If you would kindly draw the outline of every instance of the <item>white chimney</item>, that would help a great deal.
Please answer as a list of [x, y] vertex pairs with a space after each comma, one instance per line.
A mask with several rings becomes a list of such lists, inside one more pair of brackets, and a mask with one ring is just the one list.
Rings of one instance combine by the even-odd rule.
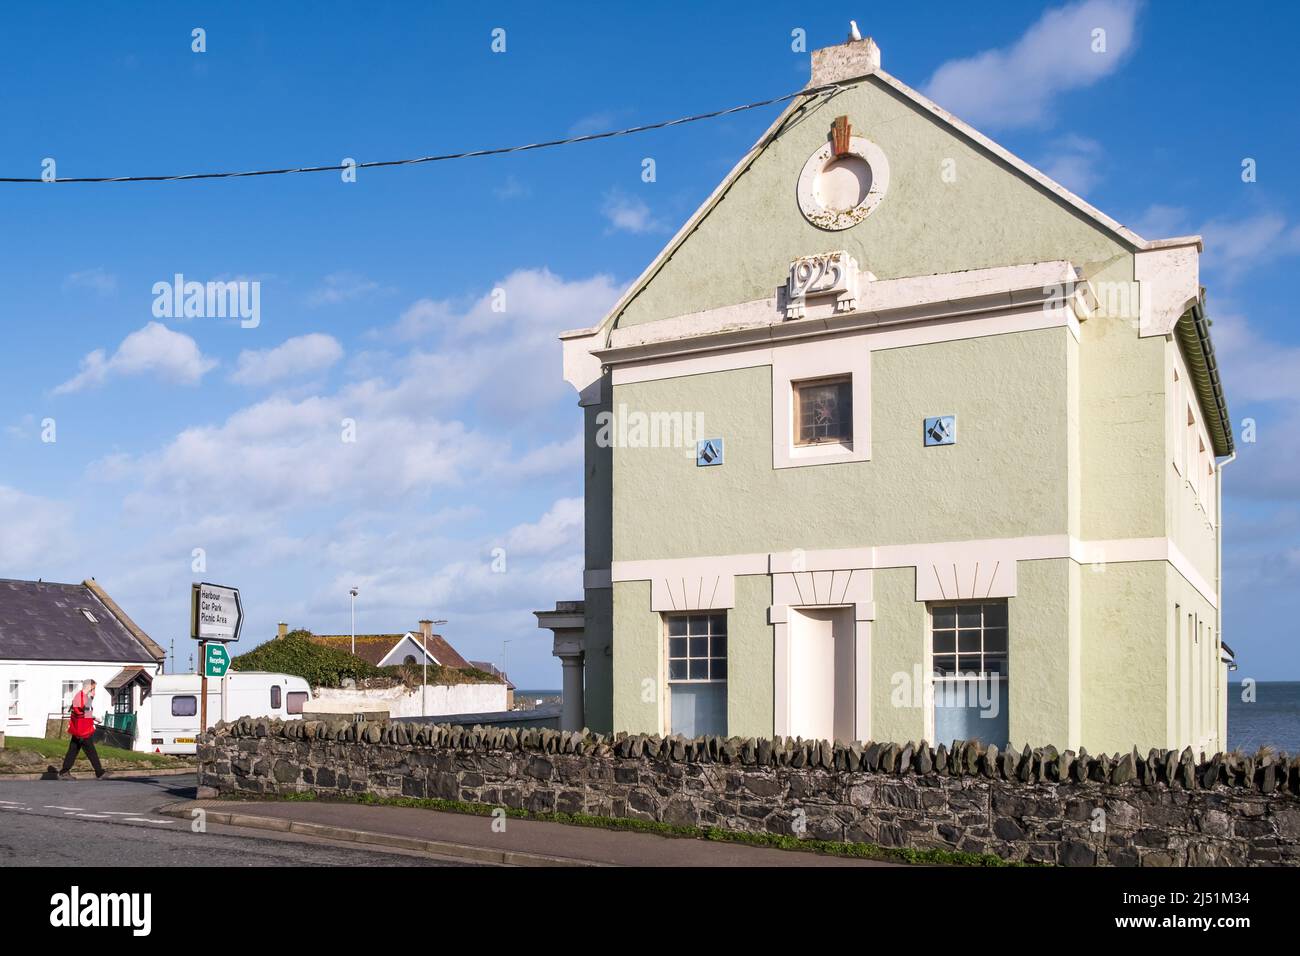
[[812, 68], [810, 86], [816, 87], [858, 78], [879, 70], [881, 66], [881, 50], [872, 38], [868, 37], [860, 40], [850, 40], [843, 44], [813, 51], [811, 56]]

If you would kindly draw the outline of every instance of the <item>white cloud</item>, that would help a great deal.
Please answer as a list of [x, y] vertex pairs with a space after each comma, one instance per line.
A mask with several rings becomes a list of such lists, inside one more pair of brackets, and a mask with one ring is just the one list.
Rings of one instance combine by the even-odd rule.
[[405, 310], [397, 323], [379, 334], [406, 340], [432, 340], [430, 349], [420, 348], [392, 364], [404, 377], [390, 397], [408, 408], [419, 403], [445, 406], [462, 400], [472, 400], [475, 415], [519, 424], [573, 391], [563, 380], [559, 331], [594, 325], [617, 299], [622, 289], [605, 274], [570, 282], [545, 269], [524, 269], [513, 272], [492, 289], [466, 306], [445, 300], [421, 299]]
[[1220, 269], [1228, 280], [1236, 280], [1250, 270], [1273, 263], [1279, 259], [1300, 254], [1300, 225], [1291, 223], [1280, 213], [1269, 211], [1235, 220], [1217, 219], [1205, 223], [1199, 231], [1204, 239], [1204, 251], [1201, 262], [1202, 268], [1209, 270]]
[[128, 335], [110, 358], [101, 348], [84, 356], [78, 375], [54, 388], [54, 394], [64, 394], [102, 385], [111, 377], [154, 374], [167, 381], [189, 385], [197, 384], [206, 373], [216, 366], [217, 362], [202, 355], [194, 339], [182, 333], [176, 332], [157, 322], [149, 322], [146, 326]]
[[[941, 64], [925, 88], [926, 95], [946, 109], [977, 127], [1006, 128], [1041, 125], [1050, 119], [1057, 95], [1092, 85], [1115, 72], [1135, 47], [1136, 18], [1139, 5], [1135, 0], [1088, 0], [1045, 12], [1018, 40], [1009, 46]], [[1094, 30], [1105, 30], [1105, 52], [1094, 52]]]
[[1187, 210], [1183, 207], [1160, 204], [1153, 204], [1147, 207], [1132, 224], [1133, 230], [1146, 239], [1157, 239], [1174, 237], [1185, 233], [1189, 215]]
[[1051, 142], [1046, 152], [1046, 158], [1038, 167], [1048, 176], [1078, 195], [1086, 195], [1102, 178], [1097, 167], [1103, 156], [1101, 144], [1094, 140], [1072, 133]]
[[614, 128], [618, 116], [622, 111], [605, 110], [591, 113], [584, 116], [575, 121], [569, 128], [569, 136], [580, 136], [609, 131]]
[[25, 439], [36, 430], [36, 419], [34, 414], [27, 413], [16, 421], [5, 426], [5, 433], [10, 437], [16, 439]]
[[1211, 308], [1212, 332], [1217, 361], [1222, 370], [1228, 397], [1234, 405], [1252, 402], [1298, 402], [1293, 412], [1300, 418], [1300, 378], [1294, 371], [1300, 368], [1300, 347], [1262, 338], [1243, 316], [1226, 307]]
[[74, 550], [75, 542], [71, 509], [59, 502], [25, 493], [11, 487], [0, 485], [0, 575], [28, 579], [49, 575], [54, 563], [66, 559]]
[[[138, 511], [182, 509], [187, 515], [341, 502], [349, 506], [429, 493], [434, 488], [461, 488], [491, 480], [503, 486], [581, 465], [581, 434], [537, 445], [538, 427], [548, 427], [553, 401], [574, 395], [562, 378], [558, 331], [596, 322], [620, 292], [604, 275], [569, 283], [544, 269], [516, 271], [501, 281], [506, 311], [495, 312], [490, 291], [464, 310], [426, 299], [412, 308], [423, 317], [440, 316], [436, 345], [393, 357], [387, 366], [330, 394], [294, 396], [281, 393], [236, 411], [220, 423], [190, 427], [153, 453], [108, 456], [95, 463], [91, 473], [108, 481], [129, 480], [135, 488], [127, 503]], [[304, 353], [331, 355], [331, 341], [291, 342], [240, 361], [240, 372], [247, 381], [263, 381], [286, 372]], [[343, 441], [342, 420], [355, 420], [355, 442]], [[522, 454], [515, 453], [506, 429], [514, 430], [524, 442]], [[410, 322], [399, 324], [398, 332], [413, 332]]]
[[504, 536], [502, 543], [508, 559], [519, 556], [548, 554], [564, 547], [581, 548], [584, 523], [584, 503], [582, 498], [564, 498], [556, 501], [548, 511], [537, 522], [517, 525]]
[[408, 341], [424, 337], [436, 332], [445, 332], [456, 320], [455, 310], [449, 301], [423, 298], [414, 302], [401, 313], [398, 322], [389, 330], [399, 339]]
[[550, 443], [539, 447], [522, 456], [517, 463], [517, 473], [522, 477], [533, 477], [550, 474], [562, 473], [567, 470], [581, 468], [583, 463], [584, 449], [584, 436], [580, 430], [569, 439]]
[[262, 350], [244, 350], [239, 355], [235, 372], [231, 376], [231, 381], [242, 385], [259, 386], [286, 379], [296, 378], [329, 368], [340, 360], [344, 353], [338, 341], [328, 334], [313, 333], [292, 338], [273, 348]]
[[1236, 218], [1216, 218], [1203, 223], [1197, 228], [1189, 227], [1190, 215], [1186, 207], [1152, 204], [1134, 222], [1134, 229], [1148, 240], [1186, 234], [1199, 234], [1203, 237], [1204, 248], [1200, 261], [1201, 270], [1231, 282], [1237, 280], [1252, 270], [1300, 254], [1300, 225], [1279, 211], [1266, 209]]
[[370, 294], [386, 290], [377, 282], [350, 271], [343, 271], [325, 276], [320, 286], [307, 296], [307, 303], [313, 306], [334, 305], [360, 298]]
[[[1300, 446], [1287, 439], [1300, 428], [1300, 379], [1294, 372], [1300, 365], [1300, 346], [1284, 343], [1260, 334], [1232, 303], [1216, 299], [1219, 305], [1212, 308], [1213, 333], [1216, 355], [1232, 417], [1238, 460], [1225, 475], [1224, 494], [1246, 504], [1283, 501], [1300, 502], [1300, 483], [1295, 479], [1300, 470]], [[1252, 543], [1262, 536], [1255, 530], [1247, 528], [1237, 535], [1238, 542]], [[1255, 419], [1254, 434], [1248, 442], [1244, 424], [1246, 418]]]
[[101, 296], [109, 296], [116, 292], [118, 285], [116, 276], [108, 272], [101, 267], [95, 267], [90, 269], [73, 273], [66, 276], [62, 285], [66, 289], [76, 288], [87, 289]]
[[515, 199], [528, 198], [531, 194], [531, 188], [512, 175], [508, 175], [504, 183], [497, 187], [494, 187], [493, 192], [497, 199], [503, 201], [509, 201]]
[[[507, 443], [425, 414], [402, 414], [388, 408], [392, 392], [380, 383], [362, 383], [333, 395], [291, 400], [281, 394], [238, 411], [219, 425], [189, 427], [160, 451], [138, 456], [111, 456], [96, 463], [91, 472], [102, 479], [131, 481], [136, 489], [126, 502], [138, 510], [156, 512], [175, 507], [192, 514], [265, 508], [292, 508], [307, 501], [319, 506], [337, 502], [363, 502], [426, 493], [435, 486], [456, 485], [487, 467], [502, 467], [509, 451]], [[355, 421], [355, 441], [344, 441], [344, 418]]]
[[666, 227], [662, 222], [653, 216], [648, 205], [639, 198], [632, 197], [617, 191], [606, 194], [601, 212], [610, 223], [610, 231], [620, 231], [638, 234], [665, 231]]

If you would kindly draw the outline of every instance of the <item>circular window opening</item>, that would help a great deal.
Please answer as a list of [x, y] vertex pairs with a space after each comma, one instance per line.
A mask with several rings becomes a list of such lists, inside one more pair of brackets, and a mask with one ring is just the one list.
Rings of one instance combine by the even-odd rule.
[[814, 195], [823, 208], [836, 212], [846, 212], [856, 208], [866, 200], [872, 184], [872, 173], [870, 165], [860, 156], [850, 154], [830, 160], [817, 176]]
[[405, 655], [404, 662], [405, 665], [413, 665], [417, 663], [416, 658], [412, 655]]

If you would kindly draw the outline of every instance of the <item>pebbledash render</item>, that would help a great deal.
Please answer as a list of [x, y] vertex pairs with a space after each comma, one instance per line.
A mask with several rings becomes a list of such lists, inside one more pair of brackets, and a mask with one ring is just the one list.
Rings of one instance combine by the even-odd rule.
[[1114, 752], [1153, 747], [1218, 751], [1225, 745], [1228, 649], [1221, 640], [1220, 469], [1234, 453], [1231, 427], [1209, 337], [1196, 236], [1146, 241], [880, 69], [879, 47], [870, 38], [813, 52], [811, 81], [596, 327], [563, 333], [565, 379], [577, 388], [585, 417], [585, 597], [538, 614], [565, 666], [565, 727], [646, 733], [943, 742], [953, 739]]

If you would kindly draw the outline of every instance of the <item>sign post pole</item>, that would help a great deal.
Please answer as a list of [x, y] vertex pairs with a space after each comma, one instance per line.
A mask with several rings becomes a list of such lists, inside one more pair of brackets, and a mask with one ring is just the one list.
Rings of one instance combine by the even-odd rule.
[[207, 700], [208, 688], [207, 665], [207, 642], [202, 640], [199, 644], [199, 657], [203, 673], [201, 681], [200, 701], [201, 699], [200, 709], [201, 717], [200, 734], [206, 733], [207, 727]]

